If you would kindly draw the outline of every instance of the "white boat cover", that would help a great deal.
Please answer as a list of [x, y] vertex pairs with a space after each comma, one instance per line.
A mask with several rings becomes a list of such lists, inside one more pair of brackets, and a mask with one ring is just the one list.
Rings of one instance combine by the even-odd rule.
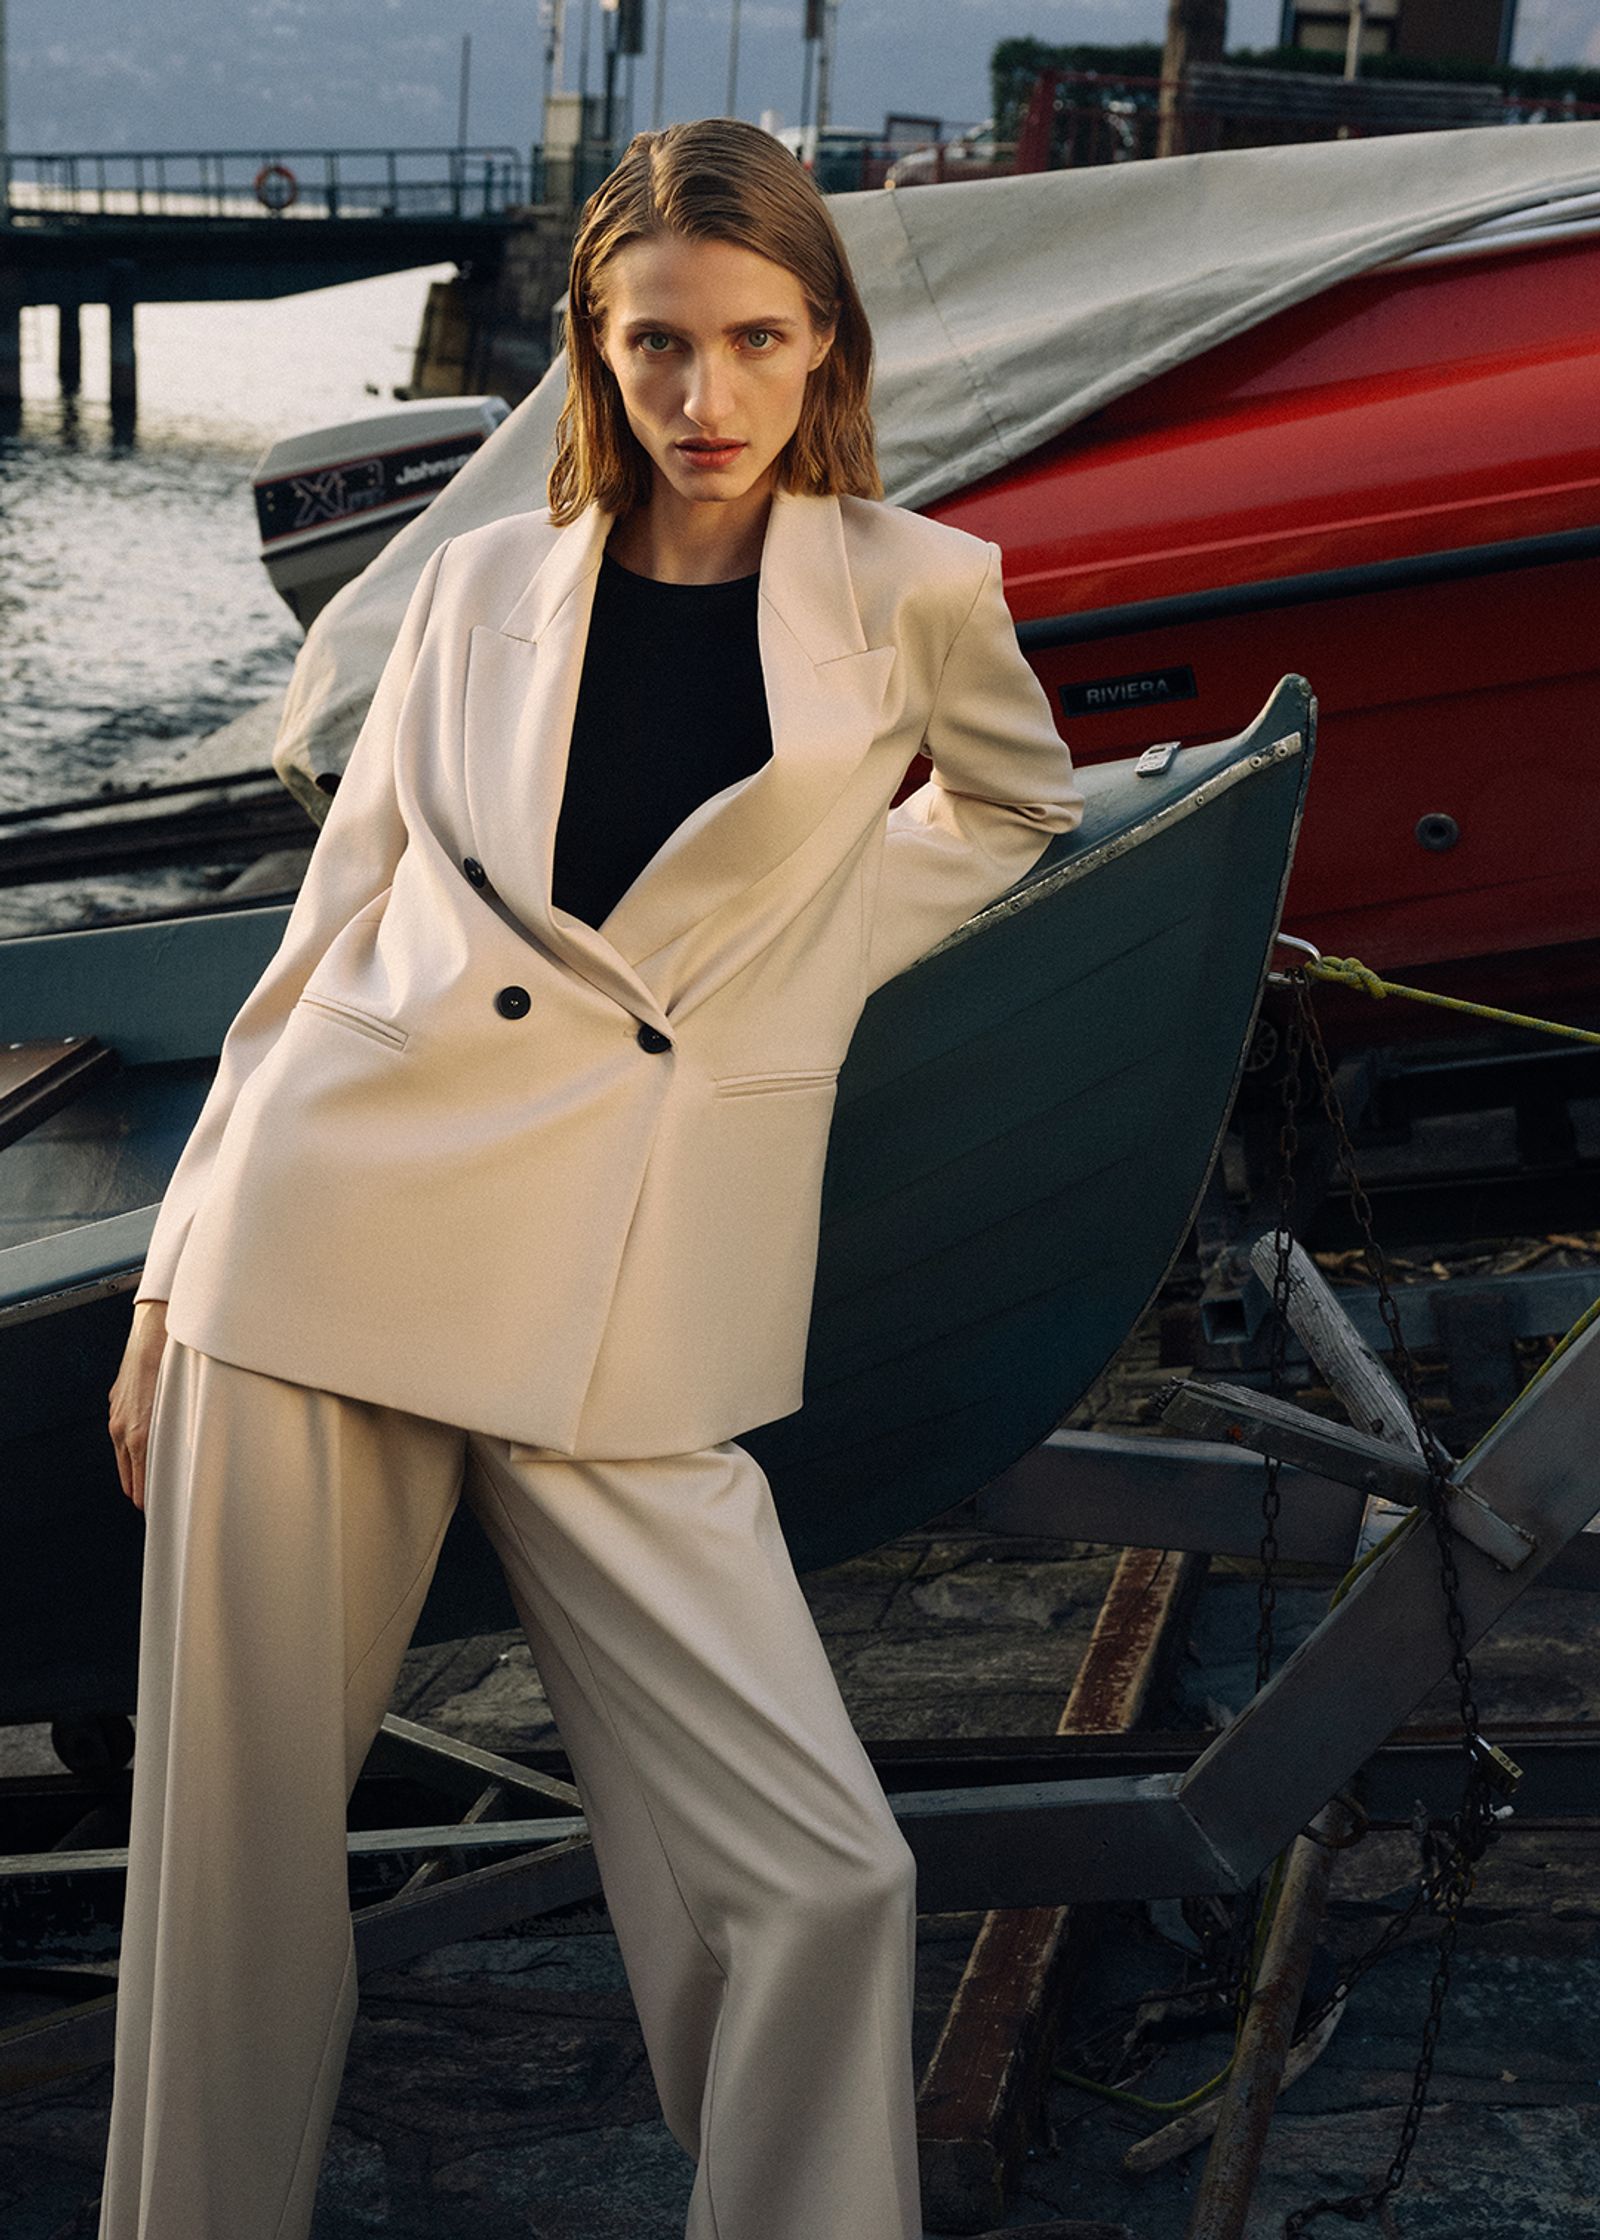
[[[1007, 465], [1124, 392], [1349, 276], [1517, 212], [1555, 221], [1600, 187], [1600, 122], [1547, 127], [1510, 126], [1253, 149], [896, 191], [873, 190], [829, 197], [875, 337], [874, 415], [886, 498], [916, 509]], [[281, 777], [319, 813], [327, 804], [315, 777], [342, 769], [422, 564], [441, 540], [488, 520], [541, 505], [566, 374], [564, 353], [455, 478], [314, 620], [290, 681], [273, 758]]]

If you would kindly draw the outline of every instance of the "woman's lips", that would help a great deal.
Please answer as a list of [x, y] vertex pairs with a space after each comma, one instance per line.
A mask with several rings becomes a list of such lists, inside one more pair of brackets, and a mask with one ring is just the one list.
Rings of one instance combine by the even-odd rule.
[[675, 447], [685, 460], [699, 466], [708, 468], [728, 464], [745, 447], [742, 441], [713, 445], [704, 445], [680, 441]]

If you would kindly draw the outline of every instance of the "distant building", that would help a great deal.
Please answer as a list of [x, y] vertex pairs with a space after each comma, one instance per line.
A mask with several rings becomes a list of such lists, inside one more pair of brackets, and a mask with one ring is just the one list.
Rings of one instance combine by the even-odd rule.
[[[1462, 61], [1494, 65], [1511, 61], [1517, 0], [1368, 0], [1361, 54], [1428, 61]], [[1350, 8], [1339, 0], [1283, 0], [1280, 44], [1344, 53], [1348, 37]]]

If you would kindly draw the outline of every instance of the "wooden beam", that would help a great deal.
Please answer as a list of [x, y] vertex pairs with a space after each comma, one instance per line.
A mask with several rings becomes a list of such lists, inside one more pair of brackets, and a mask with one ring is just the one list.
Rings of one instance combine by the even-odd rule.
[[89, 1083], [118, 1069], [118, 1055], [89, 1034], [52, 1040], [0, 1043], [0, 1148], [13, 1143], [78, 1096]]
[[1273, 2110], [1285, 2078], [1285, 2070], [1334, 1871], [1335, 1847], [1349, 1843], [1355, 1830], [1354, 1814], [1336, 1797], [1315, 1817], [1314, 1836], [1301, 1832], [1289, 1849], [1279, 1900], [1271, 1920], [1261, 1966], [1221, 2100], [1217, 2124], [1185, 2240], [1242, 2240], [1260, 2171]]
[[[1287, 1313], [1292, 1328], [1353, 1425], [1419, 1460], [1422, 1451], [1405, 1396], [1356, 1328], [1339, 1298], [1300, 1243], [1295, 1241], [1289, 1255]], [[1407, 1505], [1374, 1493], [1368, 1495], [1351, 1560], [1358, 1560], [1404, 1517]], [[1270, 1291], [1275, 1281], [1276, 1241], [1270, 1234], [1258, 1240], [1250, 1255], [1257, 1279]]]
[[[1339, 1297], [1300, 1243], [1291, 1244], [1288, 1263], [1287, 1314], [1291, 1326], [1355, 1428], [1415, 1456], [1421, 1455], [1416, 1432], [1406, 1400], [1387, 1369], [1352, 1323]], [[1257, 1240], [1249, 1256], [1258, 1281], [1270, 1292], [1275, 1282], [1276, 1243], [1271, 1233]]]
[[[1082, 1954], [1082, 1908], [1042, 1907], [990, 1912], [986, 1915], [918, 2092], [918, 2125], [924, 2211], [930, 2226], [941, 2231], [973, 2234], [1003, 2215], [1010, 2186], [1037, 2123], [1070, 1986]], [[1205, 1556], [1135, 1548], [1122, 1554], [1056, 1732], [1066, 1735], [1127, 1731], [1145, 1716], [1171, 1653], [1185, 1639], [1187, 1620], [1208, 1562]], [[1090, 2230], [1082, 2227], [1044, 2227], [1041, 2232]]]

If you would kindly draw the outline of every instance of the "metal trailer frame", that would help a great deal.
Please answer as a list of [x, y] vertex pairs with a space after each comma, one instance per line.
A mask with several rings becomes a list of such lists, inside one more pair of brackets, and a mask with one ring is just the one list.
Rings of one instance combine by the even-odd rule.
[[[1181, 1386], [1168, 1417], [1221, 1435], [1222, 1445], [1059, 1434], [986, 1492], [980, 1513], [993, 1525], [1136, 1545], [1253, 1553], [1259, 1538], [1258, 1473], [1240, 1464], [1240, 1443], [1284, 1460], [1280, 1545], [1286, 1557], [1344, 1564], [1382, 1537], [1375, 1559], [1240, 1714], [1183, 1769], [1099, 1774], [894, 1793], [890, 1801], [917, 1858], [922, 1910], [971, 1910], [1241, 1892], [1346, 1785], [1356, 1791], [1386, 1740], [1451, 1667], [1433, 1528], [1424, 1503], [1425, 1470], [1397, 1395], [1302, 1254], [1290, 1306], [1302, 1339], [1381, 1438], [1227, 1386]], [[393, 1716], [385, 1718], [368, 1766], [418, 1776], [456, 1805], [455, 1821], [351, 1835], [351, 1854], [421, 1854], [423, 1861], [397, 1895], [357, 1909], [353, 1926], [361, 1971], [393, 1966], [438, 1945], [600, 1893], [598, 1871], [572, 1786]], [[1593, 1323], [1529, 1388], [1450, 1478], [1450, 1510], [1468, 1648], [1562, 1558], [1573, 1585], [1596, 1584], [1600, 1488], [1600, 1322]], [[115, 1997], [101, 1996], [0, 2035], [0, 2091], [66, 2073], [110, 2056]], [[0, 1859], [4, 1878], [118, 1870], [125, 1850], [63, 1849]], [[1078, 1763], [1105, 1762], [1105, 1738], [1093, 1737]], [[472, 1866], [473, 1854], [510, 1845], [514, 1855]]]
[[[1167, 1420], [1204, 1438], [1127, 1440], [1058, 1432], [980, 1495], [980, 1515], [992, 1525], [1143, 1548], [1253, 1554], [1260, 1543], [1259, 1482], [1241, 1447], [1280, 1457], [1285, 1500], [1277, 1536], [1285, 1558], [1345, 1567], [1388, 1535], [1372, 1563], [1237, 1718], [1180, 1767], [1129, 1751], [1113, 1771], [1101, 1736], [1051, 1757], [1048, 1778], [893, 1792], [890, 1802], [917, 1857], [923, 1910], [986, 1910], [1243, 1891], [1342, 1788], [1383, 1783], [1382, 1744], [1452, 1666], [1424, 1468], [1410, 1420], [1392, 1385], [1310, 1262], [1297, 1256], [1290, 1319], [1361, 1430], [1349, 1430], [1260, 1395], [1189, 1383]], [[401, 1855], [421, 1860], [397, 1894], [357, 1907], [353, 1923], [361, 1969], [388, 1968], [441, 1944], [600, 1893], [600, 1881], [575, 1789], [547, 1775], [391, 1716], [383, 1722], [368, 1767], [406, 1774], [442, 1799], [437, 1823], [352, 1833], [351, 1856]], [[1600, 1535], [1586, 1530], [1600, 1505], [1600, 1322], [1548, 1366], [1450, 1477], [1450, 1514], [1468, 1647], [1539, 1577], [1590, 1586], [1600, 1579]], [[0, 2091], [108, 2058], [115, 2000], [63, 1972], [63, 1987], [93, 1994], [61, 2013], [0, 2035]], [[94, 1810], [52, 1850], [0, 1858], [0, 1885], [15, 1894], [40, 1877], [118, 1872], [126, 1851], [99, 1847]], [[80, 1286], [118, 1291], [146, 1209], [95, 1226], [108, 1260], [76, 1270]]]
[[[897, 1800], [908, 1829], [926, 1822], [923, 1850], [934, 1889], [984, 1887], [986, 1904], [1028, 1904], [1058, 1898], [1176, 1897], [1243, 1890], [1341, 1788], [1353, 1782], [1393, 1730], [1452, 1668], [1435, 1536], [1426, 1505], [1427, 1472], [1399, 1395], [1303, 1252], [1295, 1251], [1289, 1313], [1300, 1338], [1364, 1429], [1347, 1429], [1283, 1402], [1222, 1386], [1180, 1386], [1166, 1420], [1225, 1442], [1189, 1450], [1184, 1476], [1161, 1462], [1162, 1441], [1149, 1440], [1150, 1464], [1131, 1467], [1133, 1441], [1102, 1442], [1092, 1454], [1061, 1434], [989, 1490], [979, 1510], [991, 1524], [1239, 1554], [1260, 1547], [1259, 1479], [1237, 1465], [1241, 1447], [1300, 1466], [1280, 1479], [1287, 1497], [1277, 1533], [1283, 1555], [1345, 1565], [1378, 1551], [1350, 1588], [1234, 1721], [1183, 1771], [1076, 1783], [1066, 1798], [1035, 1784], [958, 1799], [932, 1792]], [[1600, 1322], [1593, 1323], [1548, 1365], [1449, 1478], [1449, 1519], [1468, 1649], [1548, 1569], [1553, 1584], [1593, 1585], [1600, 1576], [1600, 1469]], [[1273, 1251], [1270, 1237], [1254, 1248], [1258, 1274]]]

